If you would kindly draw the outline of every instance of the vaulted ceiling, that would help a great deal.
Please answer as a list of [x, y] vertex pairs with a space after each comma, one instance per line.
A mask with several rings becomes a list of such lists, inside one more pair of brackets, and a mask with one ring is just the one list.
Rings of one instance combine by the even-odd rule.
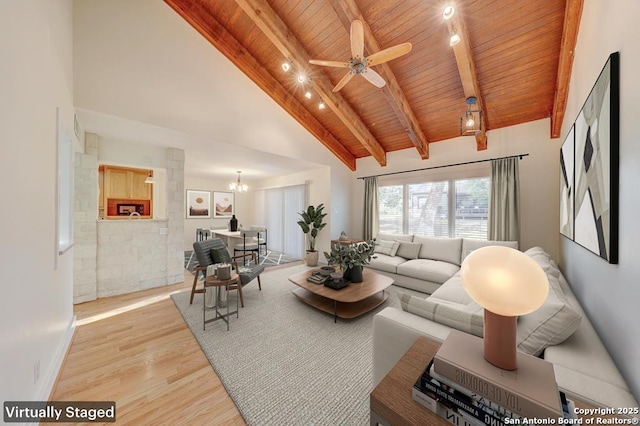
[[[474, 135], [478, 150], [484, 150], [491, 143], [490, 130], [550, 117], [552, 138], [560, 136], [583, 0], [456, 0], [450, 3], [421, 0], [164, 0], [178, 13], [353, 171], [356, 167], [356, 159], [371, 156], [381, 165], [386, 165], [386, 152], [411, 148], [423, 159], [429, 159], [429, 144], [460, 136], [460, 116], [468, 109], [464, 100], [473, 95], [483, 112], [483, 129]], [[338, 92], [331, 91], [349, 69], [309, 65], [311, 58], [345, 61], [351, 58], [350, 27], [354, 19], [364, 23], [365, 56], [404, 42], [411, 42], [412, 50], [407, 54], [372, 68], [387, 82], [381, 89], [357, 75]], [[445, 20], [442, 11], [447, 4], [453, 5], [456, 12], [453, 19]], [[461, 36], [461, 41], [451, 47], [448, 40], [454, 32]], [[282, 63], [288, 63], [292, 69], [284, 72]], [[301, 74], [305, 77], [301, 84], [296, 77]], [[320, 110], [320, 101], [327, 107]]]

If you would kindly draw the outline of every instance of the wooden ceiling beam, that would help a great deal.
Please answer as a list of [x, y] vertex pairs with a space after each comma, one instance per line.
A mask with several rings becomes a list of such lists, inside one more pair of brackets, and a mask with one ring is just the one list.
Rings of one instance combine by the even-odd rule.
[[[280, 52], [299, 70], [307, 69], [311, 57], [304, 47], [290, 31], [283, 21], [265, 0], [234, 0], [237, 4], [261, 30]], [[362, 120], [346, 101], [341, 94], [332, 92], [333, 86], [328, 78], [321, 71], [317, 71], [316, 75], [311, 81], [311, 85], [329, 107], [382, 167], [386, 165], [386, 153], [384, 149], [372, 134]]]
[[[383, 91], [396, 115], [404, 128], [409, 138], [418, 151], [422, 159], [429, 159], [429, 150], [428, 141], [405, 95], [388, 63], [384, 63], [376, 66], [376, 71], [385, 79], [387, 84], [383, 87]], [[352, 22], [359, 19], [363, 24], [365, 28], [364, 35], [366, 54], [371, 54], [382, 50], [355, 1], [356, 0], [329, 0], [330, 3], [345, 27], [349, 30]]]
[[314, 136], [352, 171], [356, 171], [356, 158], [312, 115], [304, 105], [300, 102], [255, 59], [200, 3], [189, 0], [164, 0], [171, 7], [254, 82]]
[[574, 51], [577, 39], [583, 6], [583, 0], [567, 0], [566, 5], [558, 68], [551, 120], [551, 138], [557, 138], [561, 136], [562, 126], [565, 113], [574, 56]]
[[487, 150], [487, 141], [486, 130], [488, 127], [488, 119], [487, 112], [484, 106], [479, 86], [476, 69], [473, 59], [470, 43], [469, 35], [463, 18], [457, 8], [454, 14], [450, 19], [446, 20], [447, 26], [451, 35], [457, 33], [460, 37], [460, 41], [453, 46], [454, 53], [463, 88], [465, 99], [471, 97], [475, 97], [477, 106], [482, 111], [483, 117], [480, 132], [476, 133], [476, 142], [478, 151]]

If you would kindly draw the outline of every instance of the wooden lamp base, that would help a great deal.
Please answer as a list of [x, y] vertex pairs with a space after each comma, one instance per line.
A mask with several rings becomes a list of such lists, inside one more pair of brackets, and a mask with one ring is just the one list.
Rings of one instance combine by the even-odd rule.
[[484, 358], [490, 363], [502, 369], [512, 371], [517, 369], [516, 343], [517, 329], [517, 316], [504, 316], [496, 314], [486, 309], [484, 311], [484, 344], [483, 348], [484, 354]]

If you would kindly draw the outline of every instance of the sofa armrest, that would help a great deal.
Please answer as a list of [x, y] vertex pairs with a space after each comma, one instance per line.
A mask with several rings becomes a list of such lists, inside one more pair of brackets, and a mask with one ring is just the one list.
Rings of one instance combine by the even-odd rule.
[[373, 385], [376, 386], [399, 360], [411, 346], [420, 335], [439, 342], [444, 341], [450, 332], [451, 328], [424, 318], [408, 313], [392, 307], [387, 307], [375, 315], [373, 321]]

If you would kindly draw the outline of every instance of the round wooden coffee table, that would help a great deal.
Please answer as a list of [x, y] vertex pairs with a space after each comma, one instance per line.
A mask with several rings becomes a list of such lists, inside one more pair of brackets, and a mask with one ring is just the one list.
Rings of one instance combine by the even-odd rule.
[[[237, 290], [241, 287], [239, 275], [233, 271], [230, 278], [225, 280], [219, 279], [216, 275], [212, 275], [205, 278], [204, 283], [203, 312], [203, 329], [206, 330], [206, 324], [217, 320], [222, 319], [227, 325], [227, 332], [229, 329], [229, 321], [228, 317], [233, 314], [239, 315], [239, 304], [238, 306], [239, 294], [236, 298], [236, 310], [231, 312], [229, 310], [229, 302], [228, 298], [229, 290]], [[217, 291], [216, 297], [216, 301], [213, 307], [209, 308], [215, 310], [215, 316], [212, 318], [206, 319], [206, 312], [208, 309], [206, 305], [207, 288]], [[226, 303], [226, 313], [224, 314], [219, 310], [220, 306], [220, 301], [221, 291], [224, 287], [227, 296]]]
[[337, 318], [354, 318], [372, 310], [386, 301], [390, 293], [384, 290], [393, 284], [393, 279], [387, 276], [376, 273], [368, 269], [363, 270], [363, 283], [351, 283], [343, 289], [335, 290], [321, 284], [317, 284], [307, 281], [313, 270], [306, 271], [289, 277], [289, 281], [301, 287], [293, 291], [294, 295], [304, 302], [320, 310], [334, 315], [334, 322], [337, 322]]

